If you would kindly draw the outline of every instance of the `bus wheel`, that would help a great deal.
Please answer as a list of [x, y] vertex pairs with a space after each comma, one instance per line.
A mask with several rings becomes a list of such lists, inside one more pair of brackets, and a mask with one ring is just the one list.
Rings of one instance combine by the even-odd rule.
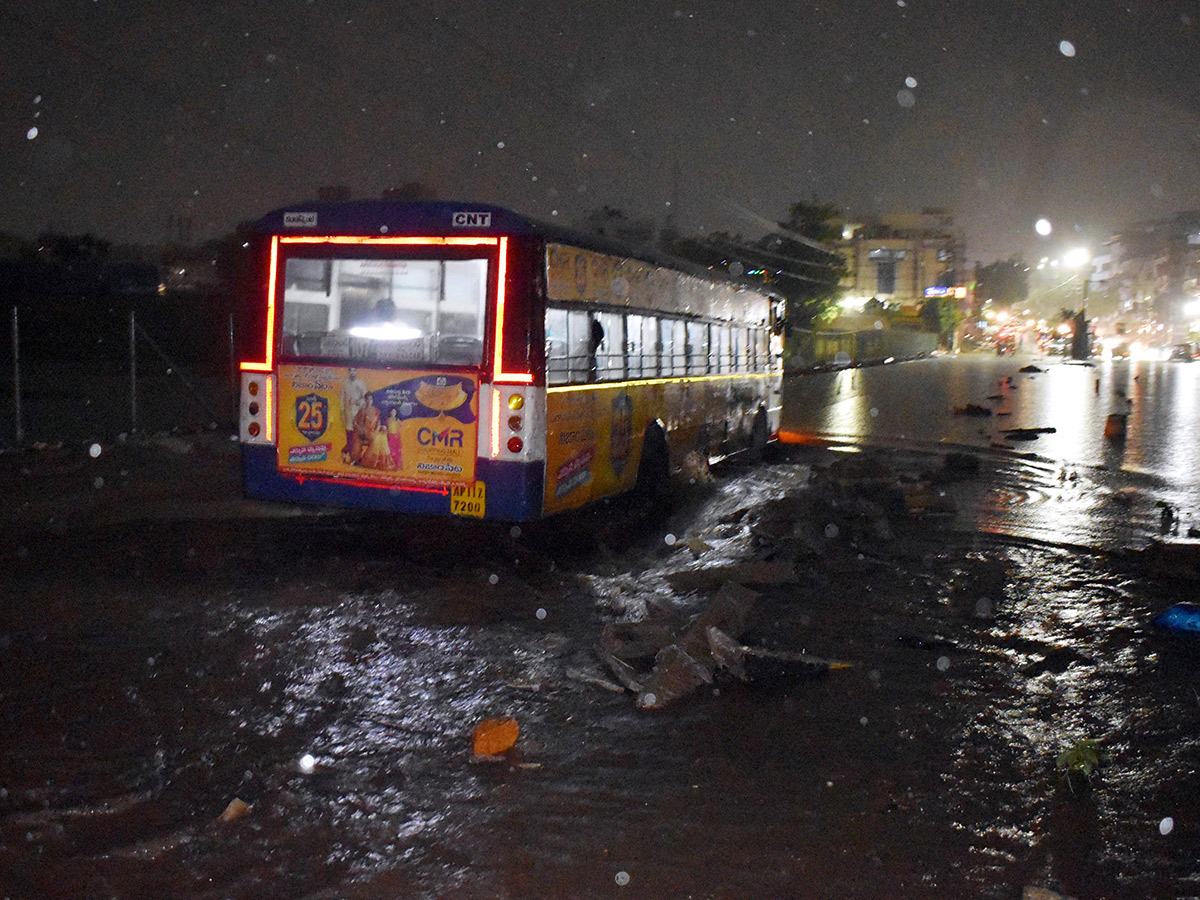
[[639, 464], [635, 486], [635, 491], [639, 497], [652, 502], [656, 505], [666, 503], [670, 497], [671, 487], [671, 478], [669, 452], [665, 436], [658, 426], [650, 426], [644, 435], [641, 457]]
[[764, 457], [769, 440], [769, 435], [766, 411], [760, 407], [753, 423], [749, 453], [749, 457], [755, 462], [761, 461]]

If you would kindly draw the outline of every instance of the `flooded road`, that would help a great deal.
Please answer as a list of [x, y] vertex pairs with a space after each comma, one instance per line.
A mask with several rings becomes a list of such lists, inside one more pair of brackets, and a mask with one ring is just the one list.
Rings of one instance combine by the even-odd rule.
[[[836, 441], [782, 450], [764, 466], [725, 466], [710, 484], [688, 486], [669, 518], [648, 521], [619, 506], [526, 529], [354, 516], [178, 518], [26, 531], [4, 542], [0, 631], [0, 897], [469, 898], [1017, 897], [1029, 885], [1090, 899], [1200, 896], [1200, 660], [1190, 646], [1154, 632], [1152, 617], [1197, 587], [1140, 551], [1161, 531], [1159, 500], [1185, 505], [1195, 486], [1153, 462], [1126, 469], [1100, 457], [998, 447], [996, 424], [953, 415], [953, 406], [984, 401], [1002, 374], [973, 375], [935, 359], [924, 370], [908, 365], [823, 376], [831, 385], [849, 374], [886, 430], [856, 433], [852, 425], [811, 427]], [[741, 642], [774, 651], [801, 651], [851, 664], [821, 676], [772, 678], [744, 684], [725, 673], [659, 711], [641, 710], [594, 652], [607, 625], [650, 622], [678, 634], [733, 581], [755, 592]], [[884, 413], [889, 373], [929, 400], [923, 414], [948, 440], [931, 448]], [[480, 719], [512, 715], [522, 735], [501, 760], [474, 760], [469, 739]], [[1010, 427], [1058, 427], [1022, 375]], [[1092, 775], [1067, 771], [1095, 747]], [[976, 447], [978, 469], [946, 454]], [[250, 811], [218, 819], [236, 797]]]

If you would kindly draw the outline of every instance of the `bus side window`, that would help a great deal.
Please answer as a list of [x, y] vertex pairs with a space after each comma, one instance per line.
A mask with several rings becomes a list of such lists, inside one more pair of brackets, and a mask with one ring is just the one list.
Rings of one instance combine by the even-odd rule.
[[709, 371], [717, 371], [728, 374], [731, 370], [731, 340], [730, 327], [726, 325], [713, 325], [711, 329], [718, 364], [717, 369]]
[[625, 324], [623, 314], [600, 312], [594, 314], [594, 321], [599, 323], [601, 330], [597, 332], [600, 342], [596, 349], [596, 380], [603, 381], [622, 380], [625, 376]]
[[704, 374], [708, 372], [709, 354], [709, 328], [707, 323], [697, 322], [688, 322], [686, 327], [688, 374]]
[[643, 354], [642, 359], [642, 377], [650, 377], [658, 375], [660, 371], [661, 340], [659, 330], [659, 320], [655, 317], [648, 316], [643, 318], [642, 329], [643, 336], [642, 341]]
[[671, 374], [678, 376], [685, 375], [687, 371], [687, 350], [686, 323], [681, 320], [672, 320], [670, 324], [672, 337], [671, 366]]
[[568, 383], [569, 378], [568, 314], [564, 309], [548, 308], [546, 312], [546, 349], [547, 383], [551, 385]]
[[643, 376], [643, 360], [644, 354], [643, 341], [644, 317], [630, 314], [626, 319], [627, 331], [626, 357], [627, 371], [630, 378], [638, 378]]
[[593, 362], [592, 349], [592, 321], [588, 311], [569, 311], [568, 319], [569, 353], [568, 380], [572, 383], [588, 382]]

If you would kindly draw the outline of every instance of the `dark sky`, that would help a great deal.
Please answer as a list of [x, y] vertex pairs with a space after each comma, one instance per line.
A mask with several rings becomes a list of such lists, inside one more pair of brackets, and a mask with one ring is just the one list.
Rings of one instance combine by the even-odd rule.
[[[218, 235], [277, 206], [313, 196], [319, 184], [347, 184], [360, 197], [415, 179], [432, 186], [441, 198], [492, 201], [569, 225], [604, 203], [659, 222], [672, 210], [685, 233], [721, 229], [756, 237], [794, 201], [818, 198], [859, 215], [942, 205], [966, 228], [969, 256], [986, 262], [1022, 251], [1027, 258], [1085, 240], [1094, 242], [1132, 221], [1200, 208], [1200, 0], [1025, 2], [1021, 0], [741, 0], [733, 2], [631, 0], [403, 0], [188, 0], [142, 3], [113, 0], [3, 0], [0, 4], [0, 229], [28, 237], [46, 229], [95, 233], [115, 241], [163, 241], [173, 216], [190, 219], [197, 239]], [[1035, 239], [1032, 223], [1044, 215], [1056, 225], [1052, 239]]]

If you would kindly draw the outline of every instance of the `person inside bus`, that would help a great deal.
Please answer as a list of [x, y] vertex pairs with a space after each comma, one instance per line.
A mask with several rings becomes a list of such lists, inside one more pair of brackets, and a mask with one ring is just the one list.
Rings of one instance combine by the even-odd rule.
[[589, 343], [589, 381], [596, 381], [598, 372], [598, 352], [605, 339], [605, 331], [598, 319], [592, 317], [591, 321]]
[[356, 368], [350, 367], [348, 371], [348, 377], [342, 384], [340, 396], [341, 404], [341, 416], [346, 438], [342, 453], [343, 463], [351, 464], [355, 461], [353, 457], [355, 420], [358, 413], [365, 403], [365, 398], [368, 394], [367, 384], [358, 377]]

